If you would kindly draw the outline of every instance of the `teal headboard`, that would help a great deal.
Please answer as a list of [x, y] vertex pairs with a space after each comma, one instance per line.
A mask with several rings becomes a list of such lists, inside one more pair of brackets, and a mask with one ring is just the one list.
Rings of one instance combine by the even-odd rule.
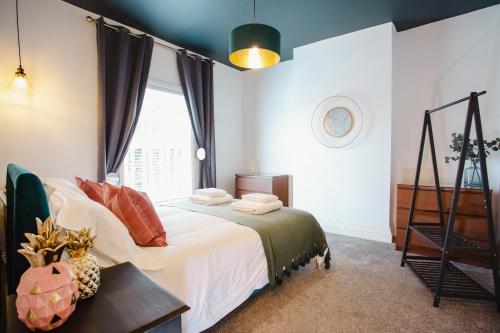
[[43, 185], [39, 178], [34, 174], [19, 166], [14, 164], [9, 164], [7, 168], [7, 178], [6, 182], [7, 196], [7, 215], [5, 229], [6, 250], [7, 260], [7, 290], [8, 294], [14, 293], [19, 282], [20, 277], [29, 266], [28, 261], [16, 251], [20, 248], [20, 243], [27, 241], [23, 233], [36, 233], [36, 225], [35, 218], [38, 217], [44, 221], [50, 214], [47, 196]]

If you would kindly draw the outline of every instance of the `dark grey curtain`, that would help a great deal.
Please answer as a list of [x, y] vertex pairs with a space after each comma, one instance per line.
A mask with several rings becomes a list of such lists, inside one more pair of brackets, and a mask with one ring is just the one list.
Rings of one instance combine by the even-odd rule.
[[153, 39], [146, 35], [142, 35], [138, 38], [130, 35], [129, 30], [118, 25], [115, 29], [105, 26], [104, 21], [101, 17], [97, 23], [98, 74], [99, 106], [101, 117], [100, 132], [98, 181], [103, 181], [108, 172], [117, 172], [125, 156], [139, 118], [148, 78], [153, 47]]
[[216, 181], [215, 141], [214, 128], [214, 112], [213, 89], [213, 64], [211, 60], [204, 60], [200, 57], [195, 55], [188, 55], [186, 50], [182, 50], [177, 53], [177, 64], [181, 83], [184, 95], [189, 112], [191, 123], [198, 148], [205, 148], [206, 156], [205, 160], [200, 161], [200, 167], [199, 188], [216, 187]]

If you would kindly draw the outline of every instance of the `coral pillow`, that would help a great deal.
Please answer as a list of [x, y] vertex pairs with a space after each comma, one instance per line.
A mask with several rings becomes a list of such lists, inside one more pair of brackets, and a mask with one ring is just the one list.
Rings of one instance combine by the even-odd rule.
[[141, 246], [156, 247], [167, 246], [166, 233], [156, 212], [153, 205], [148, 197], [146, 193], [140, 192], [125, 186], [119, 187], [104, 183], [103, 188], [105, 206], [117, 216], [127, 228], [131, 236], [136, 244]]
[[75, 177], [75, 180], [78, 187], [91, 199], [103, 205], [104, 205], [103, 190], [103, 184], [95, 182], [88, 180], [84, 180], [78, 177]]

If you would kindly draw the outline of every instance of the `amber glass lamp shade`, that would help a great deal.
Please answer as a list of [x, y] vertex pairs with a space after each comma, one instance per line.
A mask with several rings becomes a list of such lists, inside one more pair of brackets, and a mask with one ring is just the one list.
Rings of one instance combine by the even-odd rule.
[[28, 80], [23, 68], [21, 66], [17, 68], [17, 69], [12, 80], [10, 82], [8, 86], [9, 89], [18, 90], [26, 90], [30, 88], [31, 86]]

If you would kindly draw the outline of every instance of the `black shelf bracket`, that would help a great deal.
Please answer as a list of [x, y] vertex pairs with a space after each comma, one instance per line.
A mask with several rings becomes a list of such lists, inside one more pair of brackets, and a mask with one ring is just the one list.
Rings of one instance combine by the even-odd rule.
[[[401, 262], [401, 267], [407, 264], [416, 275], [435, 293], [433, 306], [438, 307], [441, 297], [447, 297], [488, 300], [496, 302], [498, 312], [500, 312], [500, 290], [498, 270], [497, 252], [491, 199], [489, 193], [489, 182], [486, 163], [486, 158], [478, 97], [487, 93], [483, 91], [478, 93], [472, 92], [469, 96], [434, 109], [425, 111], [416, 171]], [[468, 106], [463, 137], [463, 144], [460, 155], [448, 221], [445, 225], [442, 199], [434, 141], [431, 114], [442, 110], [468, 100]], [[473, 121], [479, 148], [479, 162], [482, 179], [482, 183], [484, 202], [488, 227], [488, 247], [480, 246], [456, 233], [454, 228], [467, 152]], [[427, 134], [429, 138], [434, 180], [436, 189], [439, 217], [439, 223], [426, 225], [414, 221], [414, 217], [424, 149]], [[455, 251], [483, 253], [490, 253], [495, 295], [490, 293], [449, 261], [450, 253]], [[442, 252], [440, 257], [413, 256], [407, 255], [412, 231], [416, 233]]]

